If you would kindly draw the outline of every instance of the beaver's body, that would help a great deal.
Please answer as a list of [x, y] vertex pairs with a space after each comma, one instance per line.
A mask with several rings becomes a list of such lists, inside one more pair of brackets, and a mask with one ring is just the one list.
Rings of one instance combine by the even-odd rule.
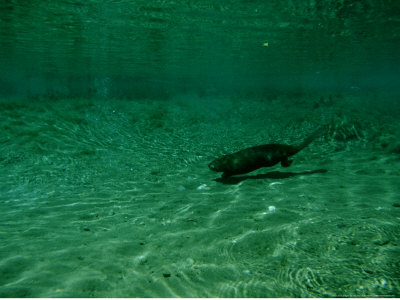
[[228, 154], [214, 160], [208, 165], [211, 170], [218, 172], [223, 172], [222, 176], [226, 177], [234, 175], [247, 173], [263, 167], [270, 167], [280, 162], [283, 167], [289, 167], [292, 161], [287, 159], [297, 153], [313, 141], [317, 137], [322, 133], [321, 127], [306, 139], [300, 145], [296, 146], [277, 144], [268, 144], [247, 148], [231, 154]]

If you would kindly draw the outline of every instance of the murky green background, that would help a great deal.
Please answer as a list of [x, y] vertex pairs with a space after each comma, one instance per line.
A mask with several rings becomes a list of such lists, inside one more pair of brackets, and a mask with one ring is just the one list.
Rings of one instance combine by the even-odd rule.
[[[35, 1], [0, 0], [0, 297], [399, 297], [400, 193], [400, 1], [368, 1], [329, 0], [289, 1], [205, 0]], [[216, 157], [255, 145], [270, 143], [298, 144], [320, 125], [326, 125], [324, 134], [295, 156], [290, 168], [273, 167], [223, 180], [206, 165]]]
[[203, 94], [270, 93], [272, 89], [299, 91], [314, 89], [337, 89], [341, 90], [375, 88], [382, 90], [399, 89], [399, 20], [400, 10], [398, 1], [352, 1], [346, 0], [300, 1], [211, 1], [207, 0], [145, 1], [97, 1], [15, 1], [5, 0], [0, 2], [0, 59], [1, 69], [0, 78], [2, 95], [55, 93], [62, 96], [103, 95], [120, 97], [163, 96], [179, 93], [194, 92]]

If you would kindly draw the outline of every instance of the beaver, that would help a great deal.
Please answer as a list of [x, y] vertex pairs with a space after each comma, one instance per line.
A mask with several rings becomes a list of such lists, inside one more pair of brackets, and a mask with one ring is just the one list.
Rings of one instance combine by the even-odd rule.
[[217, 172], [223, 172], [222, 177], [229, 177], [233, 175], [244, 174], [253, 171], [262, 167], [272, 167], [280, 162], [283, 167], [289, 167], [293, 161], [288, 159], [288, 158], [294, 155], [310, 144], [315, 139], [321, 135], [323, 131], [323, 127], [320, 127], [309, 136], [300, 144], [296, 146], [280, 144], [267, 144], [246, 148], [237, 152], [225, 155], [214, 160], [210, 163], [208, 165], [211, 170]]

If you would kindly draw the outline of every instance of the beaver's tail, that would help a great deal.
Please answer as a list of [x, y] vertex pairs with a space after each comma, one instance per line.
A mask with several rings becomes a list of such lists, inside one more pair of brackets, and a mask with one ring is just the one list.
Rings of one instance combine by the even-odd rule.
[[309, 145], [313, 140], [319, 137], [324, 133], [326, 126], [321, 126], [309, 136], [299, 145], [296, 148], [297, 152], [298, 152]]

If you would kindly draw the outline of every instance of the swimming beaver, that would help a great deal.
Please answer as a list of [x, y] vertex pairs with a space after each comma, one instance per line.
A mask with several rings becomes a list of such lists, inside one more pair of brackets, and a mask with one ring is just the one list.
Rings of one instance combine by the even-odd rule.
[[225, 155], [212, 161], [208, 165], [210, 169], [216, 172], [223, 172], [222, 177], [228, 177], [234, 175], [247, 173], [263, 167], [269, 167], [281, 162], [282, 167], [289, 167], [293, 161], [287, 158], [294, 155], [310, 144], [313, 140], [321, 135], [324, 127], [320, 127], [299, 145], [295, 146], [279, 144], [268, 144], [246, 148], [234, 153]]

